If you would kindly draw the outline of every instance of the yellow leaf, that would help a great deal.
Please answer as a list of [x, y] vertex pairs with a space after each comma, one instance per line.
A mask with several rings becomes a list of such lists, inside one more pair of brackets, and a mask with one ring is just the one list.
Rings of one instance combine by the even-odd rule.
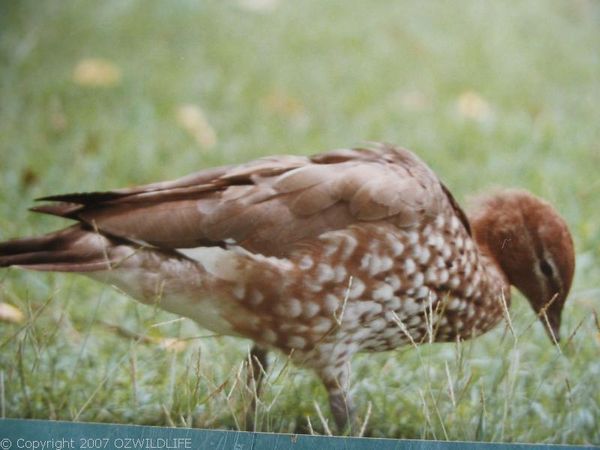
[[217, 142], [216, 132], [208, 122], [202, 109], [195, 105], [189, 104], [179, 106], [176, 116], [178, 124], [189, 133], [196, 141], [200, 146], [209, 149], [215, 146]]
[[491, 116], [492, 110], [488, 102], [484, 98], [474, 91], [465, 91], [458, 97], [457, 106], [458, 113], [463, 117], [474, 120], [483, 121], [487, 119]]
[[109, 60], [98, 58], [87, 58], [78, 62], [73, 72], [72, 78], [75, 83], [82, 86], [91, 87], [111, 87], [119, 84], [121, 80], [121, 69]]
[[7, 322], [14, 323], [22, 323], [25, 319], [24, 314], [17, 308], [7, 303], [0, 302], [0, 320]]

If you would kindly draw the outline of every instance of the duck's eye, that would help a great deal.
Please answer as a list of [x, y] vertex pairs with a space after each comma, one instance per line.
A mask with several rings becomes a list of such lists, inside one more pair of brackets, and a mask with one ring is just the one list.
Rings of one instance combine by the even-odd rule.
[[543, 274], [547, 277], [552, 277], [553, 274], [553, 270], [549, 263], [546, 260], [542, 260], [540, 263], [540, 269]]

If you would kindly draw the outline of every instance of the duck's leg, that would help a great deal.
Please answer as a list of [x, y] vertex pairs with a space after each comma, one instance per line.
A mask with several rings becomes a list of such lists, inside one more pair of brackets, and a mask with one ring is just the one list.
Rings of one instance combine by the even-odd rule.
[[246, 431], [256, 431], [255, 428], [256, 425], [255, 420], [257, 401], [261, 394], [263, 380], [268, 368], [268, 359], [267, 361], [268, 350], [265, 349], [255, 344], [251, 349], [248, 355], [249, 363], [248, 362], [247, 384], [252, 394], [252, 400], [246, 415]]
[[339, 434], [348, 434], [352, 435], [356, 430], [356, 417], [352, 399], [349, 391], [350, 383], [349, 362], [343, 366], [335, 369], [323, 370], [319, 373], [327, 390], [329, 398], [330, 408], [336, 424], [337, 430]]
[[356, 415], [352, 399], [348, 390], [344, 390], [338, 388], [329, 390], [329, 399], [330, 407], [336, 423], [337, 429], [340, 434], [344, 434], [349, 433], [351, 436], [355, 430]]
[[253, 389], [256, 393], [256, 397], [259, 397], [262, 386], [263, 379], [268, 369], [268, 359], [267, 361], [268, 350], [256, 344], [254, 344], [250, 351], [249, 356], [250, 362], [248, 376], [248, 380], [250, 387], [254, 383]]

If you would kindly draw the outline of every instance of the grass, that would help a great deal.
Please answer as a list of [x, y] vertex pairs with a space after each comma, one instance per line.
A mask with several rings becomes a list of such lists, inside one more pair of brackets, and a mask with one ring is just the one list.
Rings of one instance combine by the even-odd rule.
[[[346, 0], [291, 2], [262, 2], [104, 1], [0, 2], [0, 239], [43, 232], [65, 223], [26, 212], [33, 198], [52, 193], [105, 189], [180, 176], [200, 168], [276, 153], [307, 154], [371, 140], [395, 142], [414, 150], [433, 166], [462, 203], [472, 194], [497, 186], [522, 186], [548, 199], [562, 212], [573, 230], [578, 255], [575, 284], [563, 317], [563, 336], [573, 335], [560, 350], [550, 344], [522, 297], [516, 296], [511, 312], [516, 338], [504, 326], [476, 340], [458, 345], [433, 345], [355, 358], [353, 369], [353, 388], [361, 418], [372, 408], [366, 431], [369, 436], [511, 442], [600, 443], [600, 337], [596, 314], [600, 304], [600, 184], [598, 180], [600, 104], [599, 4], [589, 1], [529, 1], [509, 4], [472, 1], [395, 2]], [[241, 366], [250, 342], [223, 337], [211, 337], [188, 321], [131, 301], [112, 289], [75, 276], [21, 272], [13, 269], [0, 273], [0, 301], [18, 307], [27, 317], [23, 323], [0, 322], [0, 414], [10, 417], [224, 428], [244, 427], [244, 411], [252, 396], [244, 387]], [[277, 356], [257, 413], [257, 428], [262, 431], [293, 432], [324, 432], [315, 401], [329, 421], [325, 392], [312, 373], [286, 364], [285, 357]], [[94, 88], [73, 80], [74, 68], [85, 58], [105, 58], [121, 75]], [[190, 119], [181, 118], [182, 105], [195, 105]], [[183, 341], [165, 350], [169, 337]]]

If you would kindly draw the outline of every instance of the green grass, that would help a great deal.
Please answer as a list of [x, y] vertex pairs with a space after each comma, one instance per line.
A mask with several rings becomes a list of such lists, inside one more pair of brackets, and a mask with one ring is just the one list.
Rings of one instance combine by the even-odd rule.
[[[463, 203], [470, 195], [497, 186], [521, 186], [555, 203], [572, 228], [578, 254], [575, 284], [563, 317], [563, 336], [574, 334], [561, 353], [550, 344], [522, 297], [516, 296], [512, 311], [517, 340], [503, 326], [479, 339], [459, 345], [435, 345], [355, 358], [352, 385], [361, 418], [372, 408], [366, 434], [371, 436], [523, 442], [600, 443], [600, 331], [593, 317], [600, 308], [600, 133], [600, 6], [593, 1], [453, 2], [279, 1], [273, 10], [252, 11], [233, 1], [107, 1], [2, 1], [0, 14], [0, 239], [45, 232], [63, 225], [62, 221], [26, 212], [33, 198], [52, 193], [105, 189], [175, 177], [205, 167], [276, 153], [308, 154], [371, 140], [390, 141], [413, 149], [429, 163]], [[244, 387], [240, 368], [250, 342], [222, 337], [191, 338], [179, 353], [162, 349], [155, 340], [209, 335], [190, 322], [136, 303], [111, 289], [75, 276], [31, 273], [11, 269], [0, 273], [0, 301], [15, 305], [27, 315], [24, 324], [0, 323], [0, 413], [10, 417], [224, 428], [244, 427], [244, 412], [252, 397]], [[312, 373], [287, 365], [284, 357], [277, 356], [256, 418], [259, 431], [308, 432], [308, 417], [315, 432], [324, 432], [314, 402], [330, 420], [324, 390]], [[79, 60], [92, 57], [106, 58], [122, 70], [120, 84], [92, 89], [72, 82], [72, 73]], [[178, 122], [176, 111], [185, 103], [200, 106], [217, 135], [217, 145], [204, 149]], [[486, 103], [469, 117], [456, 106], [472, 92]]]

